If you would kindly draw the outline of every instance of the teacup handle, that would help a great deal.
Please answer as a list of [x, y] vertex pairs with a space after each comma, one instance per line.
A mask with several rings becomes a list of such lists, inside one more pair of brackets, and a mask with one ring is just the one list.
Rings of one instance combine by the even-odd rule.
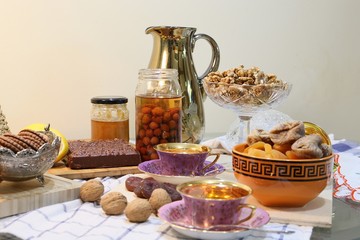
[[255, 209], [256, 211], [256, 206], [249, 204], [242, 204], [238, 206], [237, 211], [239, 211], [244, 208], [248, 208], [252, 210], [251, 211], [250, 214], [246, 217], [242, 219], [239, 220], [238, 223], [239, 224], [244, 222], [252, 218], [254, 214]]
[[214, 165], [218, 160], [220, 156], [220, 153], [209, 153], [207, 157], [207, 158], [211, 156], [216, 156], [214, 160], [209, 164], [205, 166], [202, 170], [203, 175], [206, 171], [208, 169]]

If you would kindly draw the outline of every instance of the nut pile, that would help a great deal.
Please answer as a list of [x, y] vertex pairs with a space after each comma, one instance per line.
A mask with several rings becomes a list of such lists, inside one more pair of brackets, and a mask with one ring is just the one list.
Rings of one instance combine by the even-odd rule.
[[131, 222], [145, 222], [151, 215], [153, 213], [157, 214], [158, 209], [162, 206], [175, 200], [174, 199], [179, 200], [176, 194], [176, 190], [171, 188], [169, 184], [165, 186], [150, 178], [146, 179], [143, 179], [139, 177], [129, 177], [126, 181], [126, 189], [132, 192], [135, 190], [137, 185], [144, 180], [146, 180], [146, 185], [145, 193], [149, 195], [137, 198], [129, 202], [126, 197], [120, 192], [109, 192], [104, 195], [104, 186], [100, 180], [96, 179], [91, 179], [85, 182], [80, 188], [80, 199], [84, 202], [98, 202], [106, 215], [120, 215], [124, 213], [127, 219]]
[[5, 134], [0, 136], [0, 146], [7, 148], [16, 153], [25, 149], [32, 149], [36, 151], [44, 144], [49, 142], [50, 138], [45, 134], [28, 129], [25, 129], [20, 131], [17, 135], [9, 133], [5, 133]]
[[230, 69], [223, 72], [210, 72], [204, 79], [203, 83], [206, 91], [211, 99], [221, 105], [229, 104], [230, 103], [236, 105], [244, 105], [257, 106], [269, 102], [276, 92], [288, 88], [288, 84], [277, 78], [277, 76], [273, 74], [266, 74], [257, 67], [253, 67], [249, 69], [245, 69], [243, 65], [238, 66], [240, 67]]

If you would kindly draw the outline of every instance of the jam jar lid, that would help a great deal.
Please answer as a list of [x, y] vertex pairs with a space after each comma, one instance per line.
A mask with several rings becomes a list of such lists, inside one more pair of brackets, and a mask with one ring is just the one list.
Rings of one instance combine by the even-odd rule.
[[123, 104], [128, 102], [128, 99], [126, 97], [120, 96], [99, 96], [91, 98], [91, 103], [96, 104]]

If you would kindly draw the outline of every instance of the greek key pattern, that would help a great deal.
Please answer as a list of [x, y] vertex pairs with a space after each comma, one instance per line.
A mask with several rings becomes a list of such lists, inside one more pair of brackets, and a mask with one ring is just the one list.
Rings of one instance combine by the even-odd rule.
[[330, 177], [332, 168], [331, 159], [332, 158], [321, 161], [303, 163], [297, 165], [295, 160], [290, 165], [280, 161], [266, 160], [256, 160], [256, 161], [239, 156], [233, 156], [233, 170], [237, 173], [258, 178], [267, 179], [279, 180], [283, 179], [285, 181], [308, 181], [321, 180]]

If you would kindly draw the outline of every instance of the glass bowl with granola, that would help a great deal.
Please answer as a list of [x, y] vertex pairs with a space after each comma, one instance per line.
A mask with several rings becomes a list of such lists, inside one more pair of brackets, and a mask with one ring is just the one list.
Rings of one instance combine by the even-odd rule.
[[285, 100], [292, 88], [292, 84], [281, 80], [274, 74], [267, 74], [262, 71], [258, 67], [254, 67], [247, 69], [242, 65], [238, 67], [234, 68], [222, 72], [218, 71], [209, 73], [203, 80], [203, 86], [207, 95], [213, 102], [222, 107], [233, 110], [239, 117], [239, 122], [238, 126], [227, 133], [227, 141], [229, 145], [233, 146], [245, 140], [250, 130], [250, 121], [252, 116], [258, 112], [273, 108]]

